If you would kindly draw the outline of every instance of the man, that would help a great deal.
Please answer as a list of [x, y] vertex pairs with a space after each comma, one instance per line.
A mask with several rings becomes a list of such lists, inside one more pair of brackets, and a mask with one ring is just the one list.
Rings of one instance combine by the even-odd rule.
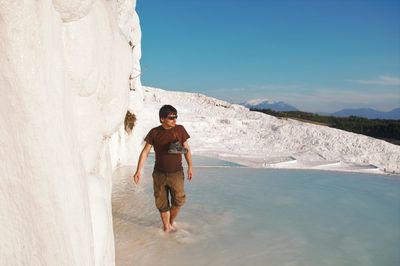
[[184, 176], [182, 164], [182, 153], [184, 155], [188, 165], [187, 175], [190, 182], [193, 175], [191, 152], [187, 140], [190, 137], [183, 126], [176, 124], [177, 115], [177, 111], [172, 105], [163, 105], [159, 111], [159, 117], [161, 125], [150, 130], [145, 139], [146, 143], [140, 155], [136, 172], [134, 175], [134, 182], [138, 184], [141, 177], [141, 171], [147, 158], [152, 146], [154, 146], [155, 156], [155, 164], [153, 174], [153, 185], [155, 201], [156, 206], [160, 212], [162, 222], [164, 231], [168, 233], [175, 230], [174, 225], [174, 221], [186, 199], [184, 189]]

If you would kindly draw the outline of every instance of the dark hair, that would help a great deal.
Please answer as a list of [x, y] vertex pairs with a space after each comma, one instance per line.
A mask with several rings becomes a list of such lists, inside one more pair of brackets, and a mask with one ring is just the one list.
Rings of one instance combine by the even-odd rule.
[[177, 115], [177, 111], [173, 106], [169, 105], [164, 105], [160, 108], [159, 112], [159, 116], [160, 120], [161, 123], [161, 118], [165, 118], [170, 114], [172, 114]]

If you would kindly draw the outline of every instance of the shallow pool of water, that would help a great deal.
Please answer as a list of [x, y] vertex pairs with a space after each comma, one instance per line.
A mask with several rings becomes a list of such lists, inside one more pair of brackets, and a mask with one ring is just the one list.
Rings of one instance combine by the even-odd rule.
[[115, 171], [113, 179], [113, 216], [117, 265], [231, 265], [298, 265], [311, 266], [332, 265], [382, 266], [400, 265], [400, 179], [387, 176], [319, 171], [259, 169], [246, 168], [239, 165], [218, 160], [194, 156], [195, 174], [192, 182], [186, 182], [187, 201], [177, 220], [179, 229], [175, 234], [164, 234], [161, 229], [161, 222], [153, 201], [151, 175], [153, 158], [151, 158], [144, 170], [142, 183], [137, 187], [132, 181], [133, 167], [121, 167]]

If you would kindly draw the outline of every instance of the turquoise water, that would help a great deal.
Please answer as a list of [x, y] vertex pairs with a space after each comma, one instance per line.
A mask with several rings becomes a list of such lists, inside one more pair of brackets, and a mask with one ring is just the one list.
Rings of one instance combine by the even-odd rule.
[[133, 185], [131, 176], [133, 170], [129, 167], [120, 168], [114, 176], [113, 202], [114, 228], [116, 239], [116, 255], [117, 265], [288, 265], [334, 265], [381, 266], [400, 265], [400, 182], [398, 178], [377, 175], [355, 174], [320, 171], [253, 169], [222, 161], [196, 156], [194, 160], [196, 166], [194, 179], [186, 184], [187, 202], [177, 219], [179, 230], [173, 234], [163, 234], [158, 212], [154, 207], [151, 183], [152, 157], [149, 161], [140, 186]]

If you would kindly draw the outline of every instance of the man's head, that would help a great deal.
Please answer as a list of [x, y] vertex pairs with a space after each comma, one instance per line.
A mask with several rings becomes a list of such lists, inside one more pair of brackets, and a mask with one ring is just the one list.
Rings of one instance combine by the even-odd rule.
[[177, 115], [177, 111], [173, 106], [169, 105], [165, 105], [161, 107], [159, 111], [159, 118], [161, 123], [167, 127], [174, 127], [176, 124]]

